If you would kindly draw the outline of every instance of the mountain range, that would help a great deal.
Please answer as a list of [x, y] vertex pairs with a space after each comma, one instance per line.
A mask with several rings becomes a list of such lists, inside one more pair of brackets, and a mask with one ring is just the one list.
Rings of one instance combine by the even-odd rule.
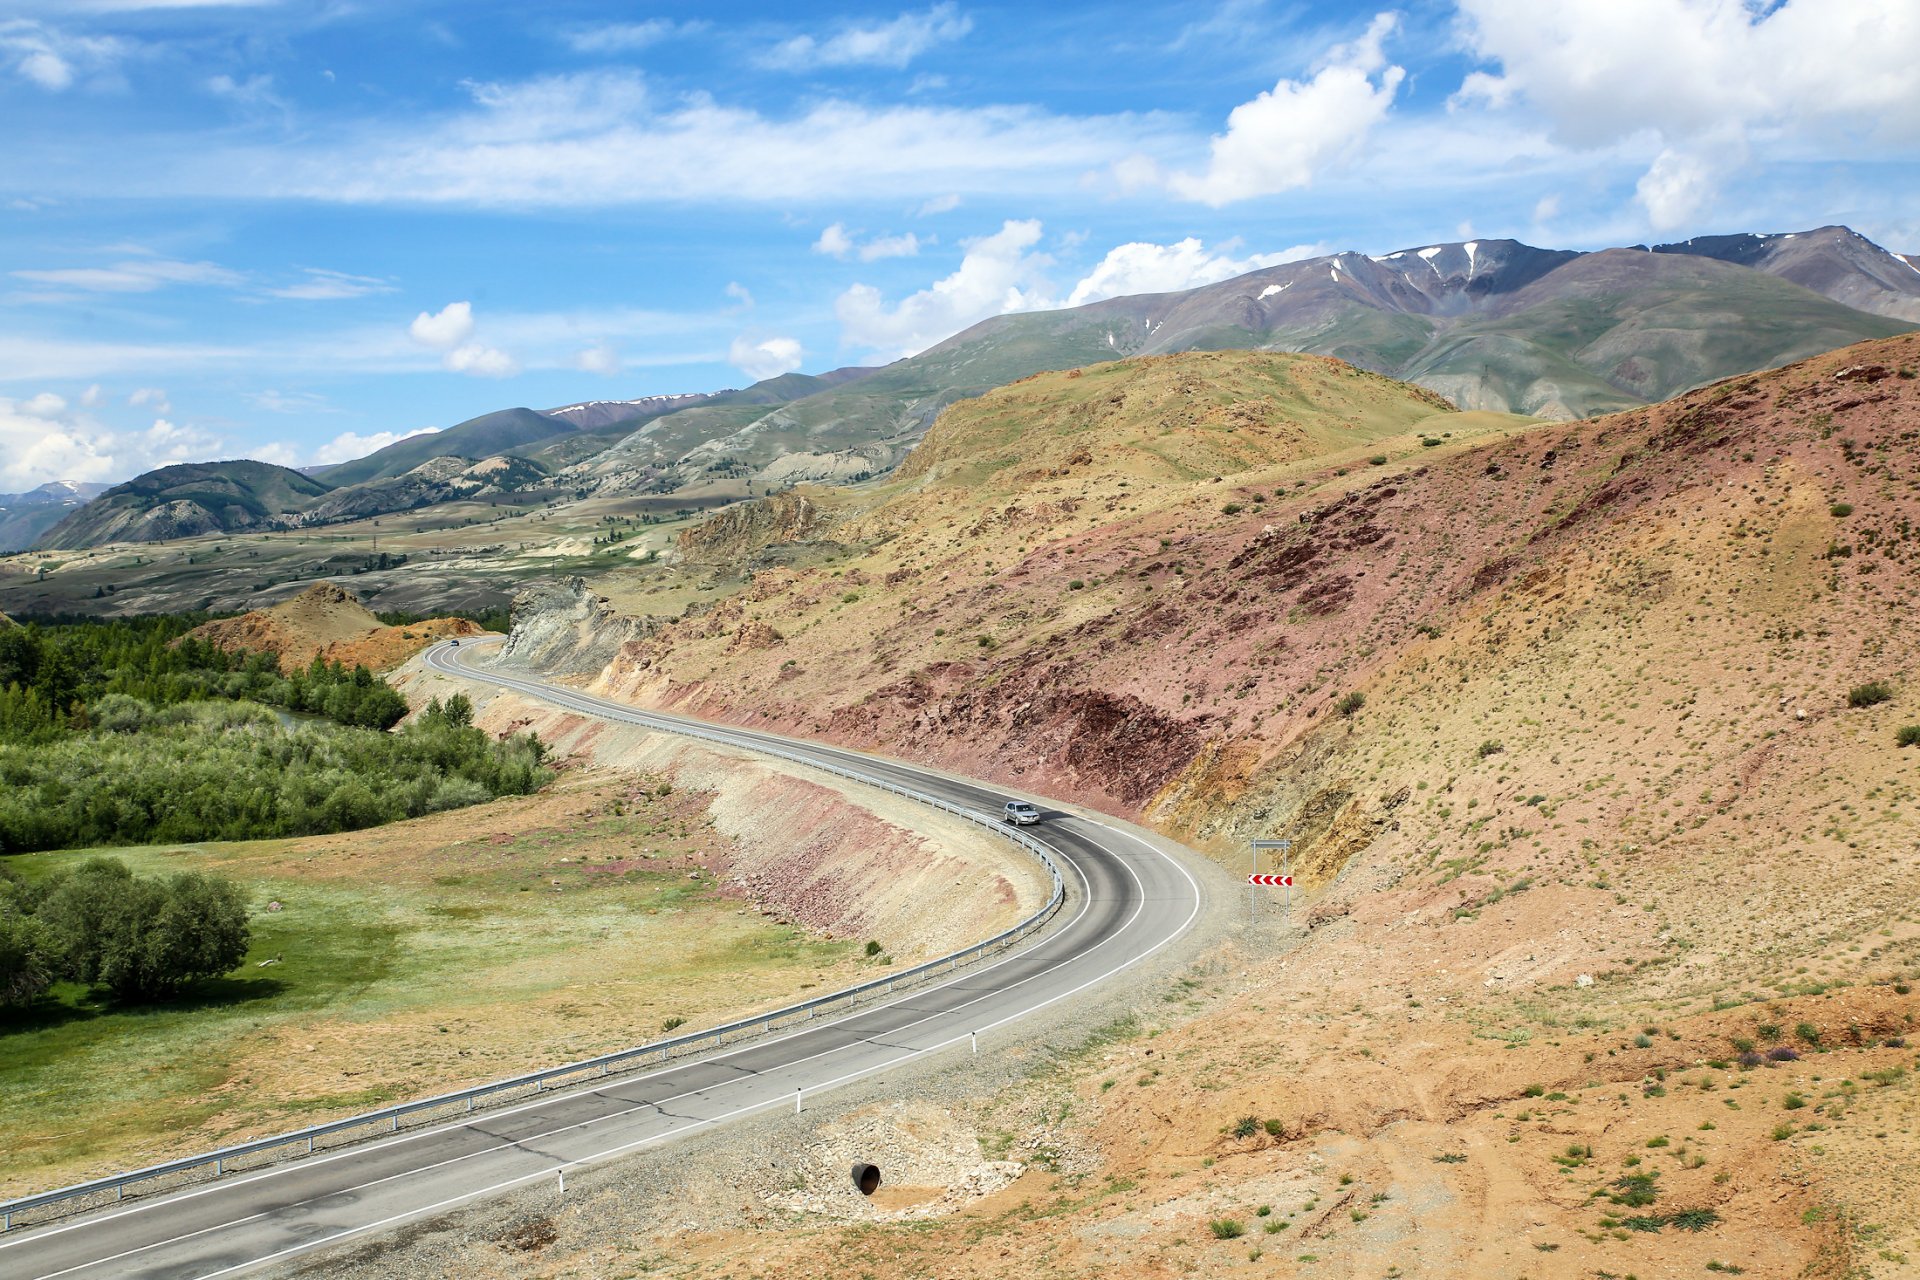
[[1920, 261], [1888, 250], [1840, 225], [1798, 233], [1729, 235], [1587, 252], [1542, 249], [1505, 239], [1437, 243], [1374, 256], [1349, 251], [1271, 267], [1187, 291], [1117, 297], [1067, 309], [997, 315], [886, 367], [785, 374], [741, 389], [500, 410], [306, 475], [259, 463], [166, 467], [108, 491], [40, 535], [38, 546], [69, 548], [227, 529], [325, 523], [501, 492], [667, 492], [724, 476], [766, 491], [805, 481], [852, 482], [891, 470], [946, 406], [1035, 374], [1143, 355], [1202, 350], [1281, 350], [1326, 355], [1436, 391], [1462, 407], [1572, 420], [1650, 403], [1704, 384], [1910, 329], [1920, 322]]
[[24, 493], [0, 494], [0, 553], [8, 553], [25, 549], [33, 545], [43, 533], [55, 525], [69, 513], [105, 491], [109, 486], [101, 483], [54, 481]]

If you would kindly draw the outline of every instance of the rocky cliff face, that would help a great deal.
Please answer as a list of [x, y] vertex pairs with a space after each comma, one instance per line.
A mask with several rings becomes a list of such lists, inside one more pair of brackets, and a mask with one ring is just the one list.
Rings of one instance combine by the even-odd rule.
[[563, 583], [539, 582], [518, 593], [512, 605], [513, 626], [499, 658], [502, 663], [539, 671], [546, 675], [598, 675], [619, 653], [626, 643], [647, 638], [657, 627], [651, 620], [620, 615], [608, 599], [590, 592], [582, 578], [572, 576]]

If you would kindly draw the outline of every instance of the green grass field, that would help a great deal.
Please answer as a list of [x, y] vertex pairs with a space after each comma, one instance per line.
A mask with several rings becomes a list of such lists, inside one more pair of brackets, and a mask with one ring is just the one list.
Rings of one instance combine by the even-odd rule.
[[[697, 1026], [788, 999], [799, 989], [854, 978], [863, 964], [853, 943], [823, 943], [765, 919], [715, 891], [711, 875], [690, 879], [691, 856], [717, 844], [694, 796], [650, 797], [620, 817], [610, 811], [617, 789], [603, 782], [347, 835], [305, 839], [111, 851], [142, 875], [194, 868], [237, 879], [252, 895], [253, 947], [243, 968], [166, 1005], [118, 1009], [71, 983], [27, 1011], [0, 1014], [0, 1195], [11, 1195], [647, 1041], [672, 1017]], [[84, 854], [15, 856], [13, 866], [34, 878]]]

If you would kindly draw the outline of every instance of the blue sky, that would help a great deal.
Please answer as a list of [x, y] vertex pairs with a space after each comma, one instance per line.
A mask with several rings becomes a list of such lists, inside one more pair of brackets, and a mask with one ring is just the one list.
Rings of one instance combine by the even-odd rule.
[[773, 373], [893, 360], [996, 312], [1196, 285], [1293, 256], [1500, 236], [1577, 249], [1733, 230], [1790, 230], [1844, 221], [1893, 249], [1920, 248], [1920, 7], [1907, 0], [1454, 0], [1389, 7], [1269, 3], [844, 6], [433, 3], [410, 0], [12, 0], [0, 21], [0, 492], [58, 479], [118, 480], [167, 461], [243, 455], [308, 466], [497, 408], [736, 386]]

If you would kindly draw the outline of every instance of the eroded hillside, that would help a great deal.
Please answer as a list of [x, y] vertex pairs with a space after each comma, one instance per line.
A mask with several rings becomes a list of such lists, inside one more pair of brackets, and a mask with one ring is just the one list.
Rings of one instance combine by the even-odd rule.
[[[1595, 1275], [1904, 1275], [1920, 1246], [1911, 982], [1920, 978], [1920, 760], [1913, 604], [1920, 539], [1920, 338], [1868, 344], [1610, 418], [1564, 425], [1441, 412], [1419, 394], [1331, 362], [1268, 354], [1187, 356], [1039, 377], [947, 412], [900, 479], [865, 506], [842, 503], [820, 563], [756, 570], [719, 602], [625, 644], [598, 682], [623, 697], [831, 736], [1138, 816], [1238, 866], [1250, 836], [1289, 836], [1310, 889], [1290, 931], [1257, 936], [1038, 1084], [1061, 1106], [1020, 1180], [932, 1228], [846, 1229], [815, 1220], [645, 1227], [653, 1244], [694, 1249], [710, 1273], [1034, 1274]], [[955, 1110], [981, 1134], [1038, 1125], [1030, 1101], [997, 1098]], [[602, 1257], [579, 1232], [528, 1274]]]

